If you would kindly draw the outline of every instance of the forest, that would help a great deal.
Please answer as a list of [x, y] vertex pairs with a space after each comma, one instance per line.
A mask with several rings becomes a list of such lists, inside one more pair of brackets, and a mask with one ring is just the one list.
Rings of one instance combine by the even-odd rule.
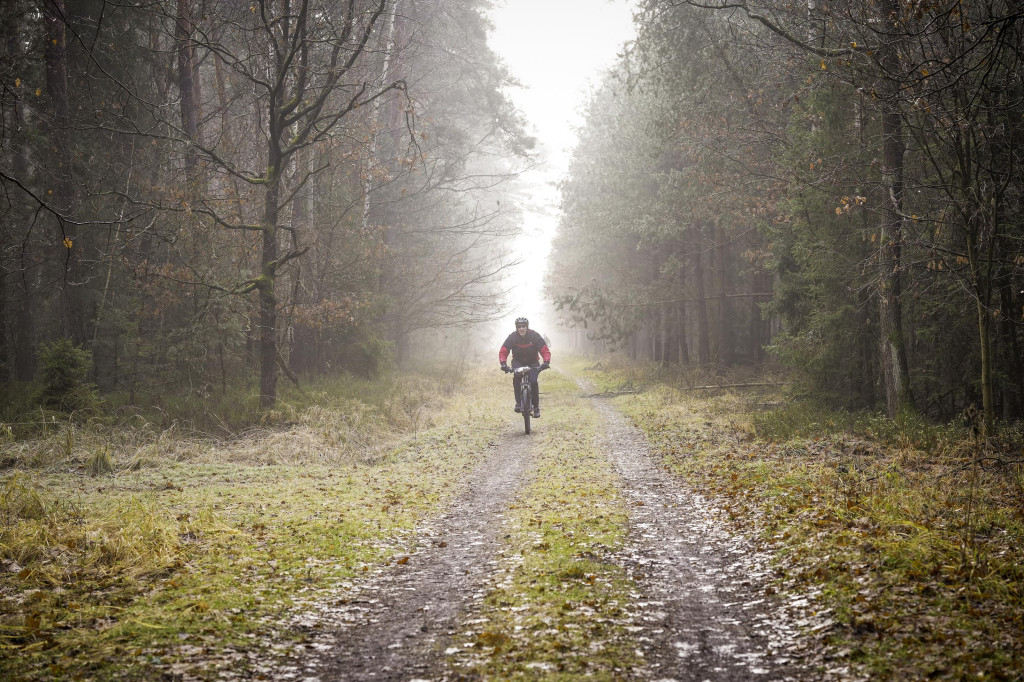
[[986, 433], [996, 420], [1017, 421], [1024, 413], [1024, 234], [1021, 167], [1024, 138], [1024, 46], [1019, 5], [1003, 1], [951, 2], [876, 0], [852, 2], [781, 2], [647, 0], [638, 4], [636, 39], [592, 96], [570, 171], [562, 186], [563, 215], [547, 286], [566, 323], [586, 329], [589, 338], [642, 359], [705, 366], [781, 362], [814, 394], [838, 407], [882, 409], [891, 417], [910, 410], [944, 422], [969, 412]]
[[244, 3], [197, 0], [130, 2], [46, 0], [2, 3], [2, 136], [0, 236], [0, 383], [18, 388], [35, 379], [43, 356], [59, 366], [88, 364], [88, 383], [128, 404], [224, 395], [240, 385], [257, 393], [261, 410], [275, 406], [278, 378], [352, 373], [373, 377], [392, 363], [402, 364], [415, 334], [493, 319], [510, 259], [500, 244], [519, 229], [516, 211], [501, 192], [528, 159], [532, 141], [502, 91], [511, 79], [488, 47], [481, 2], [327, 2], [319, 0]]
[[[33, 680], [809, 680], [1023, 679], [1024, 661], [1024, 8], [1015, 0], [87, 0], [0, 0], [0, 679]], [[562, 86], [579, 119], [558, 108], [539, 75]]]

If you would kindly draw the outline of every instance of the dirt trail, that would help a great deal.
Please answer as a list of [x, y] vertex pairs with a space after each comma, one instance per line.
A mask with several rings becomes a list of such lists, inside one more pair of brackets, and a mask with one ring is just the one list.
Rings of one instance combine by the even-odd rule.
[[393, 564], [359, 586], [357, 591], [304, 617], [299, 625], [308, 632], [307, 658], [275, 674], [275, 679], [330, 680], [403, 680], [435, 678], [449, 637], [457, 631], [460, 616], [472, 599], [481, 597], [487, 576], [496, 566], [504, 534], [504, 517], [511, 499], [528, 476], [533, 463], [528, 438], [513, 434], [488, 449], [490, 455], [469, 478], [465, 493], [444, 516], [417, 529], [417, 549], [404, 564]]
[[[772, 680], [815, 679], [792, 653], [807, 646], [799, 633], [826, 617], [810, 617], [808, 599], [783, 600], [768, 595], [769, 557], [728, 531], [709, 503], [658, 466], [643, 435], [604, 398], [591, 401], [604, 421], [603, 447], [616, 468], [630, 511], [627, 545], [607, 558], [623, 566], [637, 586], [627, 620], [645, 664], [629, 672], [630, 680]], [[530, 438], [514, 432], [501, 440], [467, 482], [466, 492], [445, 515], [415, 530], [416, 551], [402, 564], [394, 563], [291, 623], [308, 634], [304, 650], [274, 672], [274, 679], [330, 680], [447, 680], [453, 672], [445, 669], [445, 654], [461, 624], [479, 605], [500, 565], [508, 505], [529, 478], [534, 463]], [[568, 650], [566, 656], [587, 654]]]
[[769, 574], [768, 557], [755, 551], [749, 542], [728, 532], [706, 500], [686, 488], [656, 465], [643, 435], [605, 399], [596, 398], [592, 401], [606, 423], [604, 446], [622, 479], [623, 492], [631, 508], [628, 544], [618, 556], [638, 585], [633, 618], [646, 665], [632, 673], [641, 680], [769, 680], [810, 679], [790, 657], [798, 638], [796, 622], [807, 625], [806, 613], [799, 613], [802, 604], [784, 604], [768, 596], [766, 589]]

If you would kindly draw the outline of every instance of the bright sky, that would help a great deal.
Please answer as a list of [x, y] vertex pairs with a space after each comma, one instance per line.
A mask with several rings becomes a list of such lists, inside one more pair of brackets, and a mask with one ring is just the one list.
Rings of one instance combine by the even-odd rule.
[[544, 334], [555, 323], [545, 317], [542, 288], [550, 241], [555, 233], [559, 217], [557, 183], [567, 171], [569, 156], [576, 143], [576, 130], [582, 123], [582, 109], [591, 90], [600, 81], [601, 73], [613, 64], [624, 43], [634, 37], [632, 0], [498, 0], [490, 15], [494, 28], [488, 42], [524, 87], [508, 93], [527, 119], [542, 154], [542, 166], [524, 175], [521, 202], [525, 203], [524, 234], [515, 246], [524, 262], [516, 277], [518, 304], [504, 326], [511, 332], [515, 316], [525, 315], [531, 319], [531, 326]]

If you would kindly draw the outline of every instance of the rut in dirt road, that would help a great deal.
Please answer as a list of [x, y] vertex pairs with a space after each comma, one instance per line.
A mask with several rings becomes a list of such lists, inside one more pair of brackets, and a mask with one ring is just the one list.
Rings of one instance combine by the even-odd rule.
[[489, 448], [489, 458], [478, 467], [467, 482], [466, 492], [455, 502], [449, 512], [417, 529], [418, 547], [406, 562], [390, 566], [362, 585], [356, 593], [330, 605], [322, 605], [312, 622], [302, 624], [309, 633], [307, 647], [311, 654], [286, 671], [278, 671], [277, 679], [331, 680], [406, 680], [437, 677], [443, 664], [444, 646], [459, 625], [459, 618], [469, 602], [484, 588], [486, 578], [496, 567], [503, 538], [504, 512], [531, 470], [533, 461], [528, 438], [512, 435]]
[[769, 574], [768, 557], [755, 551], [747, 541], [728, 532], [702, 497], [690, 491], [656, 465], [645, 438], [605, 398], [592, 401], [606, 424], [604, 446], [622, 480], [623, 492], [630, 507], [630, 524], [627, 545], [619, 557], [637, 584], [635, 627], [646, 666], [632, 672], [635, 678], [657, 680], [776, 680], [809, 679], [790, 657], [797, 631], [790, 618], [764, 591]]

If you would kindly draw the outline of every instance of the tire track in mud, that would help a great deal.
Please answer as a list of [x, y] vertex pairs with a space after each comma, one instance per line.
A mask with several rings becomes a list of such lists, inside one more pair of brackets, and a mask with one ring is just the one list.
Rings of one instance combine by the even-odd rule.
[[274, 679], [300, 679], [305, 681], [437, 679], [444, 664], [444, 648], [457, 631], [468, 604], [482, 597], [488, 576], [496, 570], [504, 537], [505, 517], [509, 504], [534, 467], [529, 437], [509, 435], [490, 448], [487, 459], [470, 475], [464, 492], [444, 515], [420, 525], [416, 531], [416, 548], [405, 563], [389, 565], [345, 595], [301, 616], [293, 625], [307, 634], [306, 655], [286, 668], [275, 671]]
[[[643, 434], [612, 406], [606, 398], [593, 397], [593, 405], [605, 422], [604, 447], [622, 480], [623, 492], [631, 510], [626, 546], [615, 556], [637, 585], [630, 629], [635, 634], [645, 665], [632, 671], [632, 677], [666, 682], [672, 680], [792, 680], [813, 678], [796, 660], [800, 626], [807, 627], [807, 612], [774, 598], [766, 590], [771, 574], [768, 555], [757, 551], [748, 540], [729, 532], [708, 500], [691, 491], [657, 465]], [[592, 388], [581, 382], [584, 391]]]

